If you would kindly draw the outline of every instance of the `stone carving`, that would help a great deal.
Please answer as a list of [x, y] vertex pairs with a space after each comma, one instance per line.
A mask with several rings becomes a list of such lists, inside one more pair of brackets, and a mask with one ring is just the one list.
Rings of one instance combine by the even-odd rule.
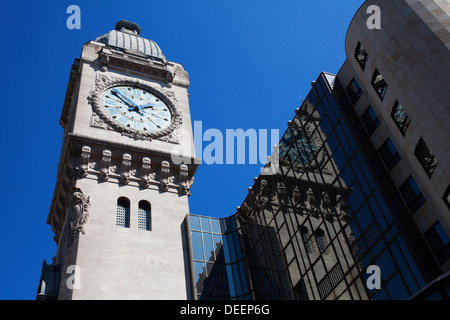
[[103, 182], [110, 181], [113, 179], [123, 185], [137, 184], [144, 189], [148, 188], [152, 185], [156, 186], [163, 192], [173, 189], [177, 190], [181, 195], [190, 195], [190, 189], [193, 183], [194, 179], [189, 173], [189, 166], [185, 164], [180, 164], [177, 175], [172, 167], [172, 173], [170, 161], [162, 161], [159, 168], [155, 168], [158, 164], [154, 165], [149, 157], [142, 157], [142, 164], [132, 163], [132, 155], [128, 153], [121, 154], [121, 161], [113, 156], [113, 151], [106, 149], [100, 149], [95, 147], [83, 146], [81, 153], [78, 159], [73, 159], [74, 164], [78, 164], [75, 169], [71, 184], [75, 185], [77, 179], [87, 178], [88, 174], [96, 176], [99, 181]]
[[82, 178], [86, 177], [88, 173], [89, 166], [89, 162], [91, 150], [91, 148], [87, 146], [83, 146], [82, 148], [80, 160], [80, 164], [76, 169], [77, 172], [79, 177]]
[[126, 153], [123, 156], [122, 164], [121, 169], [121, 174], [120, 181], [123, 185], [127, 185], [129, 183], [130, 179], [130, 175], [131, 175], [130, 171], [131, 161], [131, 155]]
[[[95, 90], [91, 91], [88, 97], [88, 101], [92, 106], [95, 113], [107, 124], [124, 135], [137, 139], [145, 140], [162, 139], [169, 140], [168, 136], [176, 129], [180, 127], [183, 119], [182, 114], [178, 107], [175, 99], [171, 98], [166, 94], [141, 81], [134, 79], [109, 77], [103, 74], [97, 74], [97, 77], [95, 81]], [[145, 132], [128, 127], [112, 120], [109, 116], [103, 109], [101, 103], [101, 96], [103, 92], [109, 88], [120, 85], [132, 86], [141, 88], [154, 94], [160, 98], [170, 109], [172, 114], [172, 121], [169, 127], [159, 131], [151, 131]]]
[[351, 216], [347, 213], [348, 209], [346, 204], [345, 201], [341, 195], [337, 195], [336, 198], [337, 205], [336, 209], [339, 216], [341, 220], [347, 222], [351, 220]]
[[109, 150], [104, 150], [102, 155], [102, 159], [100, 171], [99, 179], [104, 182], [108, 180], [109, 178], [110, 171], [111, 157], [111, 151]]
[[76, 236], [80, 233], [85, 234], [84, 228], [84, 224], [85, 224], [89, 215], [88, 209], [90, 204], [90, 201], [89, 197], [84, 195], [80, 188], [74, 188], [71, 190], [70, 199], [68, 213], [68, 233], [72, 241], [74, 240]]
[[166, 192], [169, 188], [169, 179], [170, 165], [168, 161], [162, 161], [161, 166], [160, 181], [160, 185], [159, 187], [161, 191]]
[[190, 196], [190, 188], [193, 182], [194, 178], [193, 176], [189, 181], [188, 167], [184, 164], [180, 164], [179, 187], [179, 191], [181, 194]]
[[142, 160], [141, 178], [140, 182], [140, 186], [145, 189], [146, 188], [148, 188], [150, 184], [151, 178], [150, 169], [151, 171], [151, 159], [147, 157], [144, 157]]

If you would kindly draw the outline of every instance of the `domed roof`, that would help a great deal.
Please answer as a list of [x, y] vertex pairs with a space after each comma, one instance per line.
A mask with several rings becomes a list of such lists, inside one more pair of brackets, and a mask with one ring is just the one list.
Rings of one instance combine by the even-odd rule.
[[122, 20], [118, 22], [117, 21], [115, 29], [97, 38], [95, 41], [111, 46], [129, 51], [136, 51], [161, 62], [166, 63], [167, 61], [160, 48], [154, 41], [140, 37], [139, 35], [141, 30], [138, 24], [126, 20]]

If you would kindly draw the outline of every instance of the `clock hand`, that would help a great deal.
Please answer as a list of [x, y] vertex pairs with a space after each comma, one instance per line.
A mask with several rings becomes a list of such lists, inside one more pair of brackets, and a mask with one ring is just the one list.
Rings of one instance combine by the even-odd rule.
[[[123, 102], [129, 107], [128, 111], [135, 111], [141, 115], [143, 115], [143, 114], [140, 109], [140, 107], [136, 105], [131, 101], [124, 96], [117, 90], [114, 90], [113, 88], [112, 93], [113, 93]], [[131, 105], [132, 104], [134, 105]]]
[[128, 105], [135, 108], [139, 108], [133, 101], [124, 95], [118, 90], [116, 89], [112, 89], [111, 92], [116, 94], [120, 99], [126, 102], [127, 102]]

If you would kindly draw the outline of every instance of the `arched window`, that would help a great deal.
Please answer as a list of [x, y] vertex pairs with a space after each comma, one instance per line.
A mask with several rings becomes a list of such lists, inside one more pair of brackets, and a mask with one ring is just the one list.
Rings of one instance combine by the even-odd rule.
[[312, 249], [311, 244], [308, 239], [308, 229], [306, 227], [302, 226], [300, 229], [300, 232], [305, 245], [306, 249], [308, 253], [312, 253]]
[[124, 197], [120, 197], [117, 201], [116, 218], [116, 226], [118, 226], [128, 228], [130, 227], [130, 203], [128, 199]]
[[151, 207], [149, 202], [145, 201], [141, 201], [139, 202], [138, 213], [138, 229], [150, 231], [151, 229]]
[[318, 229], [315, 233], [315, 235], [317, 242], [320, 254], [321, 253], [326, 254], [325, 247], [326, 249], [325, 237], [324, 232], [322, 229]]

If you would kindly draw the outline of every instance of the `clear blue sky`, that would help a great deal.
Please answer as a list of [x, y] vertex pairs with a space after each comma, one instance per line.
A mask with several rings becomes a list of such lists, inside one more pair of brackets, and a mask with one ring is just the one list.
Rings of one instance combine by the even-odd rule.
[[[142, 28], [141, 36], [154, 40], [169, 60], [181, 63], [190, 75], [190, 103], [192, 120], [202, 121], [203, 129], [216, 128], [224, 132], [228, 129], [279, 129], [281, 136], [294, 115], [294, 111], [310, 90], [310, 84], [323, 70], [336, 74], [345, 60], [344, 41], [348, 25], [363, 0], [337, 1], [333, 0], [227, 1], [197, 0], [131, 1], [30, 1], [17, 0], [0, 3], [1, 74], [1, 167], [2, 171], [0, 240], [2, 244], [0, 255], [0, 299], [35, 299], [43, 258], [50, 262], [56, 251], [51, 228], [46, 223], [54, 188], [63, 132], [59, 121], [71, 66], [75, 58], [79, 58], [83, 44], [113, 29], [117, 20], [126, 19], [138, 23]], [[199, 165], [190, 199], [190, 213], [221, 217], [232, 215], [244, 199], [248, 188], [253, 185], [253, 177], [258, 176], [261, 165]], [[66, 28], [67, 6], [77, 4], [81, 10], [81, 30], [70, 30]]]

